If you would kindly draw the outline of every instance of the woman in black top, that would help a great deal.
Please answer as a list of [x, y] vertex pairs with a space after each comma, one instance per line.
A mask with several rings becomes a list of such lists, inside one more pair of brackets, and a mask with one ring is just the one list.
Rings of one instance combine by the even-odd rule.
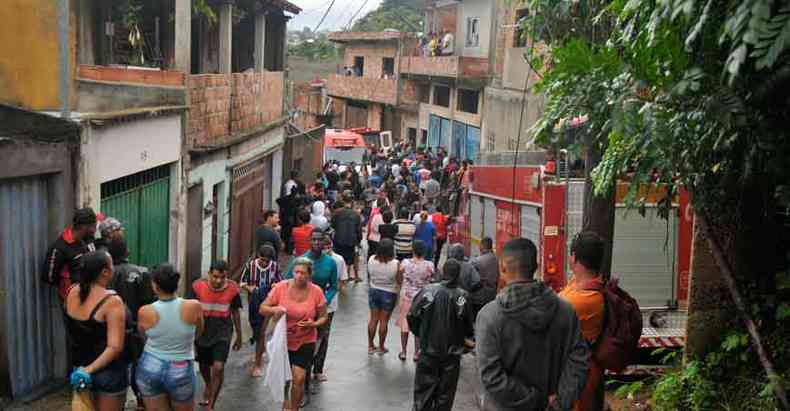
[[392, 220], [395, 218], [391, 210], [387, 209], [382, 214], [383, 224], [379, 225], [378, 229], [381, 236], [381, 239], [388, 238], [394, 241], [394, 238], [398, 230], [396, 225], [392, 224]]
[[113, 264], [110, 255], [104, 251], [94, 251], [81, 257], [82, 269], [79, 283], [70, 289], [66, 300], [67, 326], [69, 337], [72, 365], [75, 369], [71, 376], [71, 383], [76, 389], [89, 388], [94, 392], [94, 407], [99, 411], [124, 409], [128, 385], [127, 364], [122, 357], [124, 344], [126, 317], [126, 308], [115, 292], [107, 289], [113, 278]]

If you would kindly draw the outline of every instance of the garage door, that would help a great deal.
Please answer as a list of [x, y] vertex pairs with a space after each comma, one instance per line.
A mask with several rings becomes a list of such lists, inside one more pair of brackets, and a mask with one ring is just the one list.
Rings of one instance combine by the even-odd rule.
[[0, 180], [0, 293], [4, 320], [0, 324], [0, 363], [4, 367], [3, 389], [14, 398], [27, 396], [58, 381], [65, 373], [64, 331], [62, 325], [63, 320], [60, 305], [50, 287], [42, 283], [39, 270], [49, 243], [55, 239], [50, 236], [51, 223], [47, 215], [58, 213], [53, 208], [59, 207], [56, 196], [50, 190], [57, 187], [42, 176], [5, 180]]
[[124, 223], [125, 237], [129, 251], [129, 259], [131, 263], [149, 267], [168, 261], [170, 205], [170, 165], [165, 165], [101, 184], [101, 211], [107, 216], [116, 218]]
[[541, 217], [539, 213], [540, 208], [535, 206], [528, 206], [526, 205], [521, 207], [521, 237], [529, 239], [535, 244], [538, 250], [538, 256], [540, 256], [541, 245], [540, 241], [541, 225]]
[[470, 214], [469, 218], [470, 222], [470, 233], [472, 240], [471, 255], [477, 255], [479, 252], [479, 242], [483, 236], [483, 205], [482, 198], [478, 196], [470, 196]]
[[484, 205], [484, 236], [490, 238], [495, 241], [496, 239], [496, 216], [497, 214], [495, 202], [493, 199], [486, 198]]
[[658, 217], [656, 208], [648, 208], [646, 217], [642, 217], [636, 210], [616, 209], [615, 236], [613, 251], [613, 276], [620, 278], [622, 288], [629, 292], [638, 302], [642, 308], [666, 306], [668, 302], [675, 300], [675, 267], [677, 220], [674, 213], [670, 213], [671, 216], [669, 222]]

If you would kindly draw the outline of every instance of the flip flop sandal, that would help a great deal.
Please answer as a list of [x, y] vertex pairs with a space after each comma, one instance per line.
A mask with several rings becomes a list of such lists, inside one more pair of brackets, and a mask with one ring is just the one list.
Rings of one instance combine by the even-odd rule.
[[399, 360], [403, 362], [405, 362], [407, 358], [407, 357], [406, 353], [402, 352], [401, 351], [398, 355]]
[[368, 355], [372, 355], [378, 351], [376, 349], [371, 347], [371, 348], [368, 349]]

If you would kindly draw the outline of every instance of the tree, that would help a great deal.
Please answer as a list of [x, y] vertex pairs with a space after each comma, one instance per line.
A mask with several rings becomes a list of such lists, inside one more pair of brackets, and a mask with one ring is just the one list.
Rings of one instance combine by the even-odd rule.
[[370, 12], [355, 22], [351, 31], [364, 32], [378, 32], [387, 29], [394, 29], [404, 32], [413, 32], [420, 31], [422, 27], [422, 12], [423, 2], [420, 0], [384, 0], [378, 8]]
[[[546, 43], [549, 47], [545, 75], [537, 88], [547, 95], [546, 111], [532, 131], [545, 141], [552, 141], [554, 128], [565, 119], [588, 115], [584, 129], [604, 154], [592, 177], [597, 195], [610, 193], [618, 177], [632, 181], [627, 202], [641, 207], [637, 192], [645, 184], [659, 184], [667, 189], [660, 208], [666, 215], [679, 188], [688, 190], [722, 272], [736, 310], [753, 344], [751, 352], [767, 372], [766, 387], [777, 395], [777, 407], [789, 408], [780, 375], [788, 372], [786, 361], [777, 361], [778, 370], [772, 365], [772, 356], [787, 358], [787, 345], [774, 345], [775, 351], [769, 354], [761, 335], [784, 335], [790, 330], [786, 290], [777, 280], [788, 267], [787, 244], [779, 241], [788, 231], [778, 210], [790, 210], [790, 145], [786, 125], [790, 119], [790, 100], [787, 93], [790, 82], [790, 4], [780, 0], [706, 0], [662, 1], [644, 0], [583, 1], [529, 0], [531, 14], [523, 23], [532, 40]], [[727, 372], [711, 376], [710, 386], [728, 387]], [[530, 55], [536, 66], [541, 61]]]

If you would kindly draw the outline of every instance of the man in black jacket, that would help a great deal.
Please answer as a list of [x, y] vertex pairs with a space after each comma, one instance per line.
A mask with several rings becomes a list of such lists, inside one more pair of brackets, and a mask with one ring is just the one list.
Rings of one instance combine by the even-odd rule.
[[128, 248], [123, 238], [114, 237], [106, 244], [107, 250], [113, 259], [113, 277], [110, 288], [117, 292], [129, 310], [127, 314], [127, 326], [125, 342], [125, 351], [129, 358], [131, 379], [131, 387], [137, 399], [138, 406], [144, 404], [136, 383], [136, 369], [137, 361], [142, 352], [144, 345], [143, 341], [137, 331], [137, 318], [139, 310], [142, 306], [150, 304], [155, 301], [150, 275], [146, 268], [128, 263]]
[[527, 411], [553, 409], [570, 410], [584, 388], [590, 352], [581, 334], [580, 323], [572, 306], [560, 298], [546, 285], [534, 279], [534, 274], [537, 268], [537, 249], [531, 240], [520, 238], [509, 241], [503, 248], [502, 257], [499, 262], [500, 271], [507, 285], [494, 300], [485, 305], [479, 313], [476, 322], [476, 332], [478, 368], [483, 390], [483, 411]]
[[54, 243], [47, 250], [42, 269], [42, 281], [58, 288], [58, 294], [63, 302], [71, 285], [79, 281], [80, 256], [96, 250], [94, 243], [97, 219], [95, 212], [90, 208], [83, 208], [75, 211], [72, 221], [72, 225], [66, 228]]
[[443, 268], [444, 280], [440, 283], [428, 285], [415, 296], [407, 318], [411, 332], [419, 339], [420, 353], [415, 375], [413, 411], [450, 411], [453, 405], [460, 369], [460, 359], [466, 347], [466, 342], [473, 334], [473, 325], [471, 305], [468, 300], [468, 293], [457, 285], [461, 270], [460, 262], [451, 259], [446, 262]]

